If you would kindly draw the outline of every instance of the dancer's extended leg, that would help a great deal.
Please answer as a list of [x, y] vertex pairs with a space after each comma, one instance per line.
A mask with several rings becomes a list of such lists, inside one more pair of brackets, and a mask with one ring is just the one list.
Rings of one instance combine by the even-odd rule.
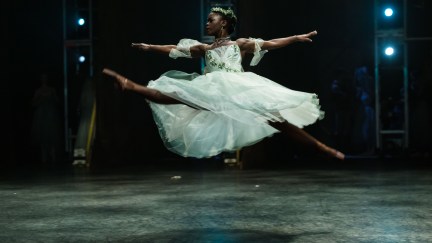
[[102, 72], [105, 74], [114, 78], [124, 90], [129, 90], [134, 91], [143, 95], [149, 100], [156, 103], [163, 104], [185, 104], [180, 101], [173, 98], [165, 95], [160, 92], [160, 91], [146, 87], [147, 86], [140, 85], [113, 71], [105, 68]]
[[339, 159], [344, 160], [345, 156], [344, 154], [322, 143], [312, 136], [303, 130], [293, 125], [286, 121], [283, 122], [269, 122], [269, 126], [270, 125], [280, 131], [294, 139], [308, 146], [316, 149], [332, 157]]

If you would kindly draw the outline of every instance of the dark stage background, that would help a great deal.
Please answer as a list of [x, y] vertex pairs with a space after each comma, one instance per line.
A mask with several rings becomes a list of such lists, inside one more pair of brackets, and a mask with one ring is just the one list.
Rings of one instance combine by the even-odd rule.
[[[193, 72], [200, 72], [200, 61], [187, 59], [176, 60], [150, 53], [142, 53], [130, 47], [131, 42], [143, 42], [157, 44], [175, 44], [182, 38], [200, 39], [200, 0], [180, 1], [128, 1], [100, 0], [94, 2], [95, 14], [93, 23], [94, 31], [95, 74], [92, 80], [96, 93], [98, 110], [94, 154], [95, 163], [102, 165], [153, 164], [163, 161], [189, 161], [173, 154], [164, 148], [146, 101], [139, 95], [120, 91], [114, 87], [114, 81], [101, 76], [102, 67], [109, 67], [140, 83], [144, 84], [171, 69]], [[355, 1], [343, 0], [321, 1], [317, 0], [291, 1], [238, 0], [237, 11], [239, 22], [236, 37], [256, 37], [267, 39], [287, 36], [317, 30], [319, 34], [311, 44], [300, 43], [267, 53], [259, 65], [253, 68], [248, 66], [248, 58], [244, 63], [245, 69], [269, 78], [292, 89], [317, 93], [327, 116], [324, 120], [305, 129], [321, 140], [350, 154], [359, 155], [369, 151], [357, 139], [360, 131], [353, 112], [349, 136], [341, 142], [332, 132], [335, 103], [330, 94], [330, 85], [335, 76], [342, 74], [347, 78], [353, 78], [355, 67], [366, 66], [373, 77], [373, 54], [374, 50], [373, 35], [373, 1]], [[3, 114], [2, 165], [29, 165], [38, 163], [38, 151], [32, 143], [31, 128], [33, 111], [31, 104], [33, 93], [39, 85], [39, 75], [46, 72], [51, 83], [56, 89], [62, 102], [63, 82], [62, 1], [46, 0], [37, 1], [23, 0], [15, 1], [9, 0], [1, 3], [2, 26], [6, 45], [2, 46], [2, 53], [6, 53], [7, 66], [2, 79]], [[310, 153], [278, 134], [242, 151], [244, 158], [252, 163], [263, 161], [291, 161], [295, 153], [308, 158]], [[430, 48], [426, 46], [416, 60], [421, 67]], [[71, 104], [77, 103], [80, 95], [76, 90], [70, 90]], [[78, 73], [73, 81], [80, 87], [84, 79]], [[421, 131], [430, 130], [427, 124], [416, 128]], [[77, 110], [70, 109], [72, 120]], [[71, 162], [64, 155], [66, 164]], [[424, 25], [426, 19], [419, 19]], [[430, 9], [430, 4], [422, 2]], [[72, 125], [78, 121], [71, 121]]]

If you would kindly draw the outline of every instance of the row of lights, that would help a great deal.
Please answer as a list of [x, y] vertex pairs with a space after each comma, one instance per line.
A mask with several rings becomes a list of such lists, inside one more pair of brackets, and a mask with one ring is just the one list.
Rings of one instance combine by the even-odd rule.
[[[77, 21], [76, 21], [79, 26], [84, 26], [84, 25], [86, 22], [84, 18], [78, 18]], [[79, 55], [78, 57], [78, 61], [81, 63], [84, 63], [86, 59], [87, 58], [83, 55]]]
[[[384, 52], [386, 56], [390, 56], [394, 55], [395, 51], [396, 50], [392, 47], [394, 46], [386, 46], [384, 50]], [[389, 7], [384, 9], [384, 15], [386, 18], [390, 18], [393, 17], [394, 11], [392, 8]]]

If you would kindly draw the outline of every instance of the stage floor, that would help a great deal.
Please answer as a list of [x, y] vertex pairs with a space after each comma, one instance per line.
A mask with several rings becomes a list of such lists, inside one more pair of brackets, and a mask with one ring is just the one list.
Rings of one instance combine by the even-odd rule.
[[432, 242], [432, 170], [401, 169], [395, 170], [337, 170], [295, 169], [273, 170], [222, 170], [189, 171], [137, 170], [130, 173], [123, 172], [98, 174], [80, 173], [42, 173], [26, 178], [1, 178], [0, 183], [0, 242]]

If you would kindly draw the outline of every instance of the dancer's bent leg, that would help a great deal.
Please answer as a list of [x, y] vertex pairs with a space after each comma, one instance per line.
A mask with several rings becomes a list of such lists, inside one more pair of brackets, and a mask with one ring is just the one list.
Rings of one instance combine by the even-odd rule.
[[105, 74], [114, 78], [124, 90], [130, 90], [139, 93], [143, 95], [149, 100], [156, 103], [163, 104], [185, 104], [180, 101], [173, 98], [165, 95], [160, 92], [160, 91], [146, 87], [147, 86], [140, 85], [113, 71], [105, 68], [102, 72]]
[[286, 121], [282, 122], [269, 122], [269, 125], [289, 136], [291, 138], [302, 143], [307, 146], [314, 148], [332, 157], [339, 159], [344, 160], [345, 156], [344, 154], [322, 143], [312, 136], [303, 130], [293, 125]]

